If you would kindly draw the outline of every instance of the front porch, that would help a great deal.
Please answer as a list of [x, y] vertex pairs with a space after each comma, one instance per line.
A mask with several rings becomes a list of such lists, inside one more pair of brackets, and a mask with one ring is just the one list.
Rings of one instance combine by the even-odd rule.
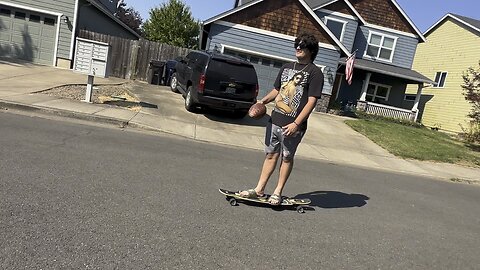
[[[408, 69], [362, 59], [355, 60], [352, 84], [348, 85], [344, 78], [344, 74], [338, 74], [334, 85], [332, 99], [345, 104], [354, 104], [356, 109], [371, 114], [392, 118], [410, 121], [417, 121], [419, 114], [419, 109], [418, 109], [423, 88], [434, 82], [415, 71]], [[408, 84], [413, 84], [417, 85], [417, 93], [414, 95], [405, 95], [405, 91]], [[339, 63], [344, 64], [344, 59], [341, 59]]]
[[358, 101], [356, 108], [369, 114], [378, 115], [384, 117], [392, 118], [402, 120], [412, 121], [416, 121], [418, 115], [418, 111], [409, 110], [395, 107], [376, 103], [365, 101]]

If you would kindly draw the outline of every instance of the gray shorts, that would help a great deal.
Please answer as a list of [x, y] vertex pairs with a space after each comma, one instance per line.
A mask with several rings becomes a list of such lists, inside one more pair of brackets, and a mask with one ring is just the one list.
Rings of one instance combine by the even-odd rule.
[[301, 141], [306, 131], [297, 131], [293, 136], [287, 136], [283, 135], [283, 131], [282, 127], [276, 125], [270, 122], [269, 122], [266, 129], [265, 142], [265, 154], [281, 153], [284, 160], [285, 159], [292, 159], [295, 155], [297, 148]]

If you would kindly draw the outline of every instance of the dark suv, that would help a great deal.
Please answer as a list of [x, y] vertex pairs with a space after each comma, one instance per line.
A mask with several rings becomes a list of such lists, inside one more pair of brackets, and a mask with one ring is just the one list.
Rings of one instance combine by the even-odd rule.
[[184, 58], [179, 60], [175, 67], [175, 72], [172, 76], [170, 86], [172, 91], [176, 92], [180, 91], [185, 98], [185, 108], [189, 111], [193, 111], [199, 106], [231, 111], [238, 117], [242, 117], [246, 115], [250, 106], [256, 103], [258, 92], [258, 82], [256, 73], [252, 64], [244, 60], [235, 57], [213, 52], [192, 51]]

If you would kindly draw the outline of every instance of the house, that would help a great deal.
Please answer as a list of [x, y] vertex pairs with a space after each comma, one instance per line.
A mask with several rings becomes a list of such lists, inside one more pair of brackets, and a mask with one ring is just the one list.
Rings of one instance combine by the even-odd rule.
[[[201, 38], [202, 49], [217, 49], [225, 53], [239, 56], [248, 60], [255, 65], [259, 79], [261, 94], [265, 94], [272, 89], [274, 80], [280, 68], [286, 61], [296, 61], [293, 43], [296, 36], [305, 31], [313, 33], [319, 39], [320, 51], [314, 63], [323, 69], [325, 80], [322, 96], [317, 105], [316, 111], [327, 111], [328, 107], [337, 102], [350, 103], [358, 106], [370, 113], [378, 113], [387, 116], [411, 119], [416, 117], [419, 98], [425, 84], [434, 83], [430, 79], [411, 69], [417, 45], [425, 41], [424, 37], [400, 7], [395, 0], [239, 0], [231, 10], [214, 17], [204, 22]], [[409, 110], [401, 108], [407, 84], [415, 84], [417, 89], [416, 101]], [[344, 82], [345, 61], [353, 53], [356, 57], [351, 85]]]
[[138, 34], [115, 17], [113, 13], [116, 9], [117, 0], [0, 0], [0, 58], [19, 59], [34, 63], [70, 68], [74, 58], [74, 44], [77, 33], [81, 29], [133, 39], [141, 38]]
[[[478, 63], [480, 59], [480, 21], [470, 18], [453, 14], [447, 14], [437, 22], [423, 34], [429, 41], [418, 46], [413, 67], [423, 74], [435, 78], [435, 86], [423, 90], [420, 108], [422, 113], [421, 121], [424, 125], [452, 132], [460, 132], [469, 126], [469, 119], [467, 115], [473, 107], [464, 99], [462, 86], [463, 82], [462, 75], [469, 67], [478, 68]], [[408, 87], [406, 98], [415, 90]]]

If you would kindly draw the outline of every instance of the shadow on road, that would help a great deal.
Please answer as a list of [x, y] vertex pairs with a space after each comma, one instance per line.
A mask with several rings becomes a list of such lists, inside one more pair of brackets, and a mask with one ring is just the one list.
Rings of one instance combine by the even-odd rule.
[[257, 120], [250, 117], [248, 115], [242, 118], [237, 117], [233, 113], [206, 108], [201, 110], [197, 113], [202, 113], [207, 118], [213, 121], [225, 123], [230, 124], [234, 124], [246, 126], [257, 126], [264, 127], [266, 126], [271, 116], [267, 115], [262, 118]]
[[367, 202], [370, 198], [362, 194], [347, 194], [342, 192], [334, 191], [317, 191], [301, 194], [299, 194], [294, 197], [299, 199], [304, 198], [309, 199], [313, 202], [309, 206], [324, 208], [342, 208], [361, 207], [367, 204]]

